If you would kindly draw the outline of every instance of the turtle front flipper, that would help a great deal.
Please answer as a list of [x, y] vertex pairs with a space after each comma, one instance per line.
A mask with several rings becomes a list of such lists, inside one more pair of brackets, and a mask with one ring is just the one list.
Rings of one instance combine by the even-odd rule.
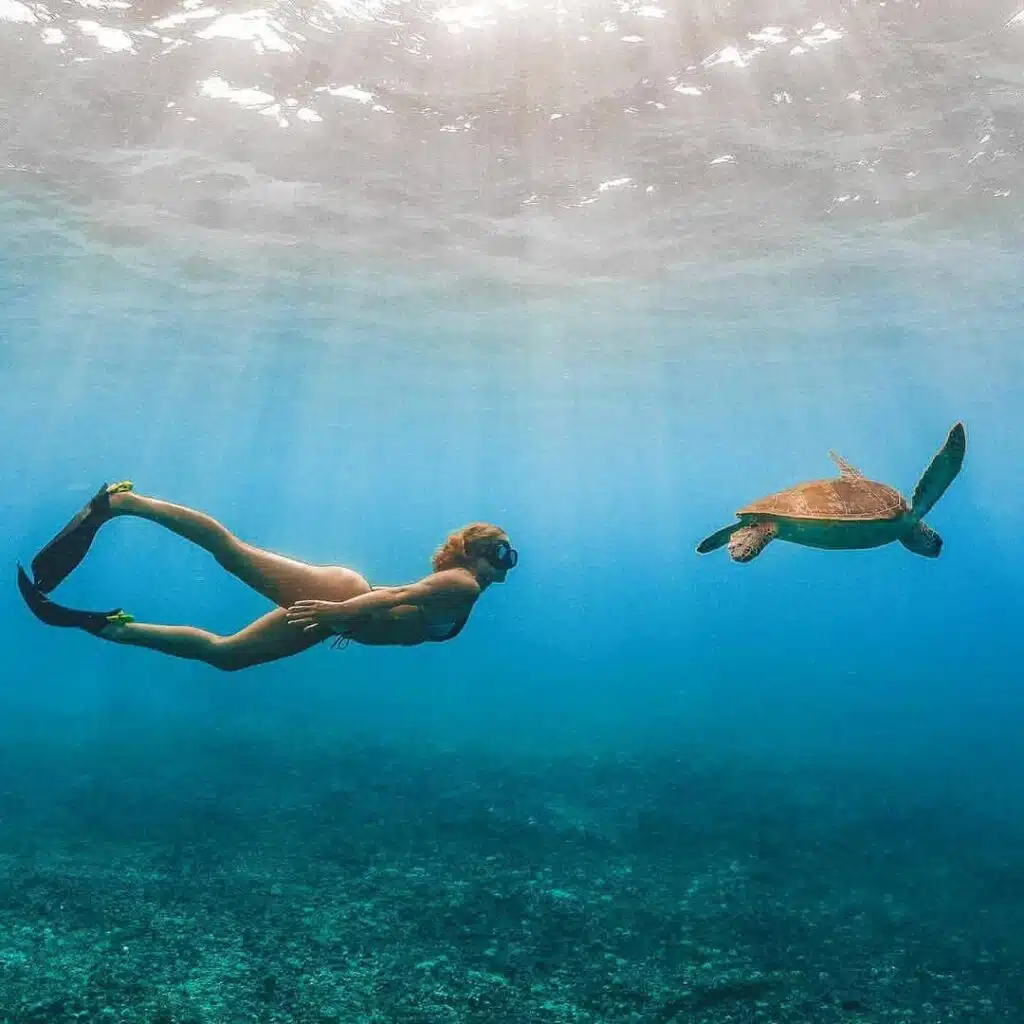
[[777, 534], [777, 526], [772, 522], [758, 522], [736, 529], [729, 540], [728, 549], [731, 558], [736, 562], [745, 563], [754, 559]]
[[941, 497], [960, 471], [966, 451], [966, 438], [963, 424], [958, 422], [950, 431], [943, 446], [935, 456], [917, 484], [912, 498], [910, 515], [918, 520], [923, 519]]
[[742, 522], [736, 522], [720, 529], [700, 542], [696, 549], [698, 554], [703, 554], [711, 552], [720, 548], [726, 544], [737, 530], [741, 528]]

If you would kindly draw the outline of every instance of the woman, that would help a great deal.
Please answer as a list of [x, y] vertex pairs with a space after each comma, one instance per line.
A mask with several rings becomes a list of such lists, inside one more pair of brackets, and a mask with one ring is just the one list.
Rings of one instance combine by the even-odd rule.
[[[313, 566], [246, 544], [205, 513], [135, 493], [129, 481], [102, 487], [93, 498], [32, 561], [33, 583], [19, 564], [19, 589], [32, 612], [50, 625], [78, 627], [112, 642], [144, 647], [178, 657], [202, 661], [220, 670], [235, 671], [299, 653], [335, 634], [339, 643], [350, 641], [373, 645], [409, 645], [450, 640], [462, 630], [478, 597], [493, 583], [501, 583], [519, 559], [504, 531], [487, 523], [474, 523], [452, 533], [433, 556], [433, 572], [417, 582], [403, 586], [374, 588], [357, 572], [341, 566]], [[232, 636], [221, 636], [192, 627], [138, 623], [119, 609], [108, 612], [89, 612], [62, 607], [46, 597], [84, 558], [100, 526], [116, 516], [134, 516], [155, 522], [208, 551], [226, 570], [279, 606]]]

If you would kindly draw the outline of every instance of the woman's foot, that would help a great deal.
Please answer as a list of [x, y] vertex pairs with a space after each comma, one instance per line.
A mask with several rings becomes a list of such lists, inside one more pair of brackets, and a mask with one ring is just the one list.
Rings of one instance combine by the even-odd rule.
[[129, 632], [127, 628], [133, 624], [135, 620], [133, 616], [120, 610], [106, 616], [106, 623], [95, 635], [114, 642], [122, 642]]
[[131, 491], [133, 484], [129, 481], [122, 481], [111, 485], [104, 484], [88, 503], [79, 511], [57, 535], [42, 548], [32, 561], [32, 571], [36, 587], [44, 594], [53, 590], [81, 563], [89, 549], [100, 527], [117, 512], [110, 501], [114, 496]]

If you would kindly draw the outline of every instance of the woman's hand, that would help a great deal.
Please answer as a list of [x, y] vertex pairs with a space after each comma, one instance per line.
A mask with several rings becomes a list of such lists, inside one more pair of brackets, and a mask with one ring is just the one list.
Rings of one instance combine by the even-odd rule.
[[345, 625], [350, 616], [341, 610], [341, 603], [318, 600], [300, 600], [286, 609], [287, 621], [305, 632], [311, 632], [325, 627], [335, 632]]

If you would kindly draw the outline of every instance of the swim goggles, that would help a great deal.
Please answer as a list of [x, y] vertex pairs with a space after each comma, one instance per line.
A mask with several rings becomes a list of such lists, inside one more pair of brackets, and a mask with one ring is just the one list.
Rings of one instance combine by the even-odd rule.
[[474, 545], [475, 553], [484, 558], [496, 569], [507, 571], [515, 567], [518, 562], [518, 552], [506, 541], [487, 541]]

